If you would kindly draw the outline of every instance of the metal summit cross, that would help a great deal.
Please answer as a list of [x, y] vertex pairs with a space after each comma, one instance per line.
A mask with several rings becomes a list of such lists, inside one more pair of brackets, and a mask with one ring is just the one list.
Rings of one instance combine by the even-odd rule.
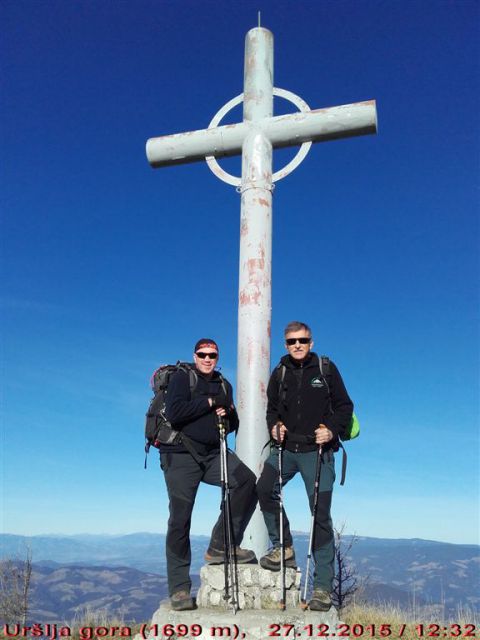
[[[246, 36], [244, 68], [244, 93], [232, 99], [217, 112], [207, 129], [153, 138], [147, 140], [146, 155], [153, 168], [205, 160], [216, 176], [237, 188], [241, 195], [240, 259], [238, 325], [237, 405], [241, 426], [236, 445], [237, 455], [259, 476], [263, 462], [262, 448], [268, 437], [266, 422], [266, 390], [270, 373], [271, 273], [272, 221], [272, 192], [274, 183], [292, 172], [305, 157], [312, 143], [376, 133], [376, 109], [374, 100], [311, 111], [304, 101], [293, 93], [273, 87], [273, 33], [260, 26], [249, 31]], [[254, 550], [258, 557], [267, 550], [268, 541], [261, 514], [258, 508], [244, 537], [244, 546]], [[297, 155], [283, 169], [272, 174], [272, 148], [284, 147], [301, 145]], [[238, 178], [227, 173], [217, 163], [217, 158], [242, 154], [242, 177]], [[300, 111], [287, 115], [273, 117], [273, 96], [279, 96], [293, 103]], [[219, 126], [225, 115], [243, 100], [243, 123]]]

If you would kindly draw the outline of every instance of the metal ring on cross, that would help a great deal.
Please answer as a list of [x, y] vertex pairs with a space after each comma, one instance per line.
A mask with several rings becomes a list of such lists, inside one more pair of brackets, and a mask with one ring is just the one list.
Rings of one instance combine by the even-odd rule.
[[[272, 174], [272, 182], [275, 182], [287, 176], [303, 161], [311, 147], [312, 141], [302, 143], [295, 157], [284, 167]], [[236, 187], [240, 187], [242, 182], [240, 178], [225, 171], [219, 164], [214, 155], [205, 158], [210, 169], [218, 178], [231, 185]], [[300, 112], [310, 112], [310, 108], [304, 100], [290, 91], [278, 88], [273, 88], [273, 95], [279, 97], [283, 98], [292, 103], [297, 107]], [[217, 127], [226, 114], [243, 101], [243, 92], [225, 104], [215, 115], [209, 124], [208, 129]]]

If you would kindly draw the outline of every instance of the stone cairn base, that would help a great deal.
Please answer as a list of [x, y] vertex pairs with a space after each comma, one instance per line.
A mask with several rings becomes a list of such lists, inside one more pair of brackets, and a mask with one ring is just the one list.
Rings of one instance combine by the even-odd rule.
[[201, 568], [201, 586], [196, 598], [197, 609], [186, 611], [173, 611], [169, 600], [163, 601], [153, 616], [151, 623], [143, 625], [141, 631], [133, 640], [211, 640], [217, 638], [228, 640], [267, 640], [272, 637], [294, 640], [301, 638], [308, 640], [316, 640], [321, 624], [323, 630], [331, 636], [335, 636], [340, 623], [336, 609], [332, 606], [328, 612], [309, 611], [302, 608], [300, 602], [300, 572], [290, 568], [286, 568], [286, 610], [280, 610], [281, 588], [281, 573], [265, 570], [256, 564], [237, 566], [239, 609], [234, 613], [231, 603], [224, 601], [224, 572], [223, 565], [208, 565]]
[[[279, 609], [282, 593], [282, 580], [280, 571], [274, 572], [264, 569], [258, 564], [237, 565], [238, 603], [238, 609]], [[206, 565], [201, 568], [200, 576], [201, 584], [197, 596], [197, 606], [201, 608], [215, 608], [224, 609], [231, 608], [231, 604], [224, 600], [224, 590], [225, 582], [223, 565]], [[286, 568], [285, 573], [286, 595], [286, 607], [296, 607], [300, 605], [300, 584], [301, 572], [292, 568]]]

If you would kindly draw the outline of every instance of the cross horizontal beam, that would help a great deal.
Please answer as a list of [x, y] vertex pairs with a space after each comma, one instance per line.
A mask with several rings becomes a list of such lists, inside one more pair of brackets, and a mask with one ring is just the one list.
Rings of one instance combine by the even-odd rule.
[[374, 100], [267, 118], [257, 122], [244, 121], [240, 123], [225, 125], [213, 128], [152, 138], [146, 142], [146, 153], [149, 163], [156, 168], [165, 166], [189, 163], [203, 160], [208, 156], [223, 157], [241, 154], [243, 142], [252, 130], [261, 131], [270, 141], [274, 148], [293, 146], [309, 141], [319, 142], [348, 137], [375, 134], [377, 129], [376, 104]]

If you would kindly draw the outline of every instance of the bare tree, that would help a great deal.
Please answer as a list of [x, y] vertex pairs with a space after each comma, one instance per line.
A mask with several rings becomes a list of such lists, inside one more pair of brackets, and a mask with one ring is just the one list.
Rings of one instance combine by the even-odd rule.
[[24, 561], [9, 559], [4, 559], [0, 561], [0, 619], [5, 623], [13, 624], [18, 623], [26, 624], [29, 606], [29, 593], [31, 581], [32, 569], [32, 561], [31, 552], [28, 548]]
[[357, 540], [356, 536], [352, 536], [347, 542], [344, 535], [345, 523], [343, 523], [339, 529], [334, 528], [335, 544], [336, 574], [334, 580], [332, 595], [332, 599], [335, 606], [340, 609], [344, 608], [353, 598], [359, 587], [359, 579], [357, 571], [349, 558], [349, 554], [353, 546]]

